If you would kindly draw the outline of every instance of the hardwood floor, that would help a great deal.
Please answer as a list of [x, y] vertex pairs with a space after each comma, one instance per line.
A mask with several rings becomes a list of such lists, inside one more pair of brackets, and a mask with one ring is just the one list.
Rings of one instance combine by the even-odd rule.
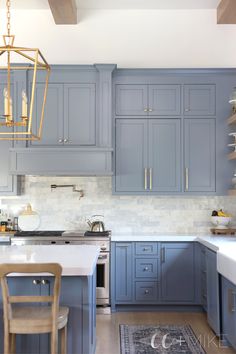
[[225, 348], [221, 346], [208, 325], [206, 319], [206, 315], [203, 313], [180, 313], [154, 312], [150, 313], [144, 312], [121, 312], [108, 315], [97, 315], [97, 347], [96, 354], [120, 354], [119, 337], [119, 324], [159, 324], [157, 323], [166, 324], [190, 324], [195, 333], [198, 338], [201, 338], [201, 342], [207, 354], [231, 354], [236, 353], [232, 348]]

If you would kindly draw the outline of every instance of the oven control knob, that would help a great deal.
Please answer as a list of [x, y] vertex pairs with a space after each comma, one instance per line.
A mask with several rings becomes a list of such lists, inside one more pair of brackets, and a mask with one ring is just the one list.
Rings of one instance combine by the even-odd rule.
[[102, 246], [99, 248], [103, 251], [105, 251], [107, 247], [106, 246]]

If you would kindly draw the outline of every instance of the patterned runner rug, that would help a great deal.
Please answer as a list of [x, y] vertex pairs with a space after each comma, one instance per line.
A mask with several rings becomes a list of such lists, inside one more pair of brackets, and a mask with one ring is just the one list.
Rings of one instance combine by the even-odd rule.
[[203, 349], [190, 325], [159, 325], [155, 326], [147, 325], [120, 325], [120, 340], [121, 354], [206, 354], [205, 350]]

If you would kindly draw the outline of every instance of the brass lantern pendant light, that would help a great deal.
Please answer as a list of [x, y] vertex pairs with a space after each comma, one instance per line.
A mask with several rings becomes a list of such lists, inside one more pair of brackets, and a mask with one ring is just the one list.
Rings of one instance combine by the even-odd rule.
[[[15, 36], [10, 33], [10, 0], [6, 0], [7, 16], [7, 34], [3, 36], [4, 46], [0, 46], [0, 140], [40, 140], [42, 132], [42, 127], [47, 93], [48, 83], [50, 72], [50, 67], [39, 49], [35, 48], [29, 48], [14, 46], [14, 42]], [[27, 72], [30, 79], [30, 83], [27, 88], [19, 91], [18, 86], [13, 84], [19, 70]], [[38, 76], [40, 81], [40, 91], [42, 94], [37, 101], [37, 109], [34, 109], [35, 93]], [[19, 104], [14, 106], [14, 102], [21, 102], [21, 108]]]

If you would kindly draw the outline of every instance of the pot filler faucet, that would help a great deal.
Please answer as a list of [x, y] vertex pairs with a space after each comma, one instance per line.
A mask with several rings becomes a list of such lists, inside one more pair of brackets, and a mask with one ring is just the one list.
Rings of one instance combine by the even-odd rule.
[[60, 185], [52, 184], [51, 187], [51, 191], [57, 188], [72, 188], [73, 193], [74, 192], [76, 192], [80, 193], [80, 200], [83, 196], [84, 198], [84, 191], [82, 190], [78, 190], [76, 187], [76, 185]]

